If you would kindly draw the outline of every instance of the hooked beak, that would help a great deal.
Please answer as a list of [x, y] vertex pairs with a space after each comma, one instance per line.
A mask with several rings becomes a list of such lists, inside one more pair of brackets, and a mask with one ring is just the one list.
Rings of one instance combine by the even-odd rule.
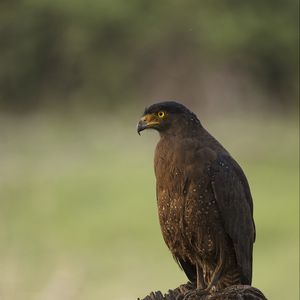
[[140, 136], [140, 132], [146, 129], [156, 127], [154, 126], [161, 124], [157, 121], [153, 120], [151, 115], [144, 115], [140, 120], [137, 125], [137, 132]]
[[147, 123], [142, 119], [138, 122], [137, 127], [137, 132], [140, 136], [140, 132], [147, 128]]

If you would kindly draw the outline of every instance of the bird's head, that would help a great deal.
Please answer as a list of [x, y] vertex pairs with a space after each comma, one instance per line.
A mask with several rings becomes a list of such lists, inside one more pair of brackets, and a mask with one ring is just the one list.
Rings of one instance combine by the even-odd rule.
[[161, 135], [168, 133], [176, 135], [183, 131], [188, 134], [192, 124], [195, 129], [195, 125], [200, 126], [200, 123], [195, 114], [191, 112], [188, 108], [181, 104], [173, 101], [167, 101], [163, 102], [156, 103], [145, 109], [144, 113], [137, 126], [137, 131], [140, 135], [140, 132], [146, 129], [154, 129], [158, 131]]

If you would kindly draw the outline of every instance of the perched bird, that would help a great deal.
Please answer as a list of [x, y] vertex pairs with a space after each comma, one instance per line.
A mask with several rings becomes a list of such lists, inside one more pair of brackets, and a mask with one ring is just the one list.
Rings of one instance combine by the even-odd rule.
[[164, 240], [178, 264], [183, 269], [190, 281], [196, 285], [197, 289], [209, 292], [220, 290], [230, 285], [241, 284], [251, 285], [252, 275], [252, 252], [255, 239], [255, 226], [253, 218], [253, 207], [251, 194], [247, 180], [242, 170], [238, 164], [217, 140], [208, 133], [201, 124], [196, 115], [183, 105], [172, 101], [168, 101], [154, 104], [146, 109], [137, 126], [138, 133], [146, 129], [156, 129], [160, 135], [160, 139], [156, 147], [154, 163], [156, 179], [156, 189], [159, 220]]

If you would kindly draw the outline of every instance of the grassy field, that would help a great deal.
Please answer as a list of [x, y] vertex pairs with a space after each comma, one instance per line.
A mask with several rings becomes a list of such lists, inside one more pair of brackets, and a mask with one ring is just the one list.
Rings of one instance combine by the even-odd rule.
[[[153, 164], [153, 152], [158, 136], [153, 132], [145, 132], [141, 138], [135, 132], [136, 117], [107, 117], [101, 116], [67, 117], [42, 114], [28, 117], [16, 117], [0, 116], [0, 300], [65, 300], [134, 299], [147, 294], [152, 290], [166, 290], [187, 281], [184, 275], [177, 267], [162, 240], [157, 218]], [[216, 136], [241, 164], [249, 180], [254, 200], [257, 235], [254, 256], [254, 285], [262, 290], [270, 300], [298, 299], [299, 266], [298, 197], [298, 134], [297, 123], [292, 120], [261, 116], [241, 118], [235, 117], [226, 119], [206, 119], [203, 123]]]

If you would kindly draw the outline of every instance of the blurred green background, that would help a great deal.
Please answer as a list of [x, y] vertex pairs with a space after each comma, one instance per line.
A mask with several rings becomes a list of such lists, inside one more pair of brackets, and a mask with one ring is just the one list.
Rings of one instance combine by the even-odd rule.
[[205, 127], [229, 150], [242, 166], [249, 180], [254, 200], [257, 235], [254, 251], [254, 285], [262, 290], [269, 299], [299, 299], [299, 198], [298, 57], [298, 5], [296, 1], [160, 1], [113, 1], [1, 0], [0, 8], [0, 300], [34, 300], [133, 299], [147, 295], [152, 289], [165, 291], [187, 281], [163, 243], [157, 218], [153, 154], [158, 137], [154, 132], [145, 132], [141, 138], [136, 133], [135, 125], [145, 106], [162, 99], [178, 99], [197, 113]]

